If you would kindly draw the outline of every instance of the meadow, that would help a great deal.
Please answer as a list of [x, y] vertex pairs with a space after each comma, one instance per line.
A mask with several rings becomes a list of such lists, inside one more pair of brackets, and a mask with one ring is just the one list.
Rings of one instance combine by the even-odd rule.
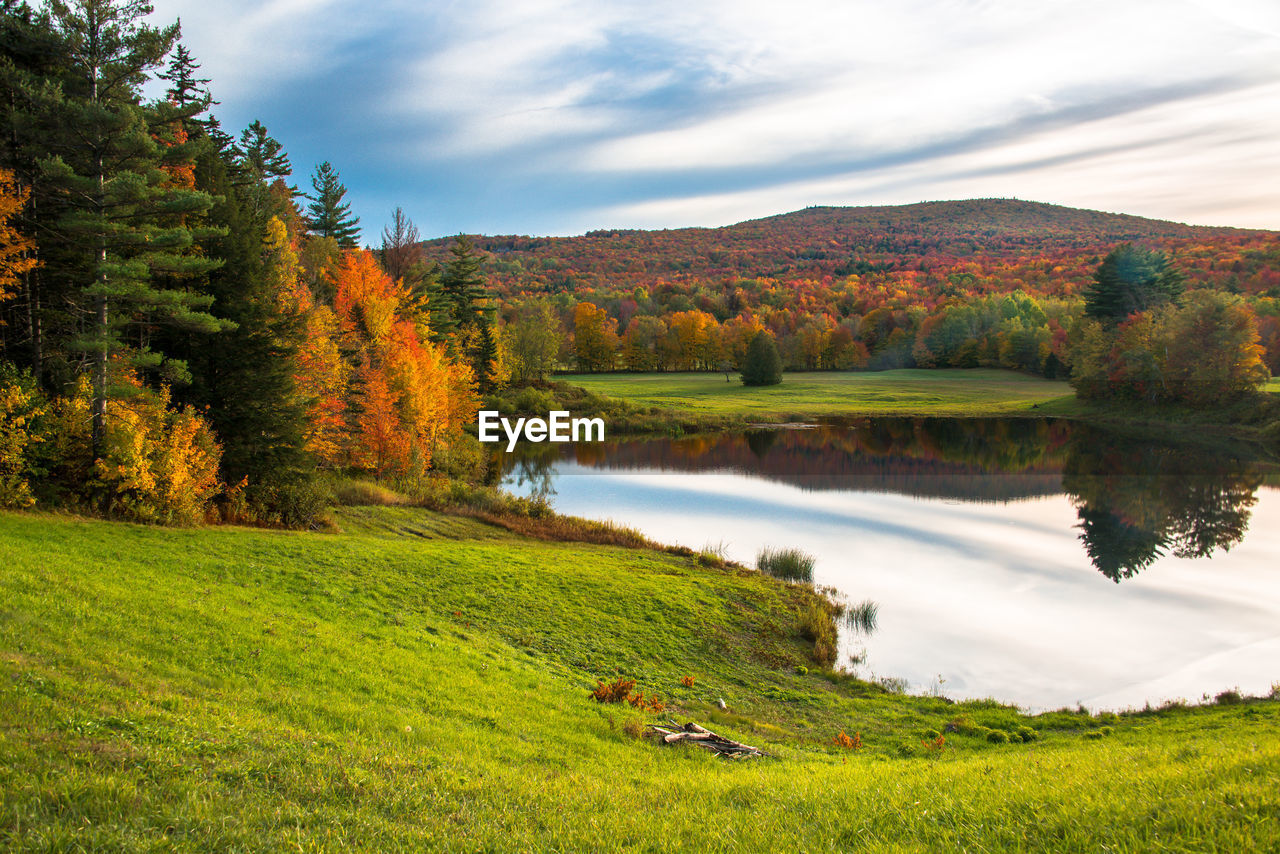
[[[1280, 835], [1280, 701], [1223, 694], [1216, 703], [1116, 715], [1069, 709], [1030, 717], [997, 702], [914, 697], [822, 668], [814, 659], [814, 620], [827, 613], [809, 586], [785, 583], [703, 556], [524, 539], [484, 523], [410, 507], [360, 506], [336, 510], [332, 531], [307, 533], [234, 528], [168, 529], [44, 514], [0, 513], [0, 838], [12, 850], [343, 850], [574, 851], [1276, 850]], [[730, 763], [690, 747], [661, 747], [638, 737], [645, 722], [692, 720], [765, 750], [771, 757]], [[659, 712], [595, 703], [588, 692], [620, 675], [666, 706]]]
[[1031, 413], [1037, 406], [1073, 395], [1067, 381], [1051, 380], [999, 369], [902, 369], [877, 372], [830, 372], [786, 373], [781, 385], [750, 388], [741, 385], [736, 372], [729, 375], [708, 373], [572, 374], [556, 378], [604, 396], [620, 398], [637, 405], [660, 407], [700, 415], [731, 416], [743, 415], [769, 421], [782, 421], [829, 415], [867, 416], [874, 415], [964, 417]]

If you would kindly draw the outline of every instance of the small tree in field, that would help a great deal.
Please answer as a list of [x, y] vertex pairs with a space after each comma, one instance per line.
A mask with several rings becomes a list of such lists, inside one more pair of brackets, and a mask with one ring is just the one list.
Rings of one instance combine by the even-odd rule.
[[782, 362], [773, 337], [768, 331], [761, 331], [752, 338], [748, 346], [741, 371], [741, 378], [744, 385], [753, 386], [775, 385], [782, 381]]

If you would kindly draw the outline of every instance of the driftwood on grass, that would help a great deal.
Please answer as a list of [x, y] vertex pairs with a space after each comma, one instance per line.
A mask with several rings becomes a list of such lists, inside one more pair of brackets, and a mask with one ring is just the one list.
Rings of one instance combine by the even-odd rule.
[[736, 759], [754, 757], [763, 757], [768, 755], [754, 747], [740, 743], [714, 733], [694, 723], [690, 722], [681, 726], [672, 721], [672, 726], [648, 725], [646, 735], [666, 744], [673, 744], [679, 742], [688, 742], [709, 750], [723, 757]]

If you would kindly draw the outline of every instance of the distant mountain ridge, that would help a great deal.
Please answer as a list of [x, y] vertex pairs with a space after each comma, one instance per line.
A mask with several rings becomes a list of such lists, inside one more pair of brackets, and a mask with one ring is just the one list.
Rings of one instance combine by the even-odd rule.
[[[502, 290], [576, 290], [680, 280], [717, 281], [736, 277], [811, 278], [909, 270], [945, 269], [968, 260], [1020, 262], [1038, 258], [1081, 263], [1083, 257], [1102, 254], [1115, 244], [1133, 241], [1172, 249], [1191, 244], [1221, 245], [1226, 251], [1274, 243], [1280, 233], [1254, 229], [1200, 226], [1014, 199], [979, 199], [865, 207], [815, 207], [714, 228], [596, 230], [576, 237], [477, 236], [476, 245], [490, 256], [489, 273]], [[428, 256], [444, 261], [452, 237], [424, 242]]]

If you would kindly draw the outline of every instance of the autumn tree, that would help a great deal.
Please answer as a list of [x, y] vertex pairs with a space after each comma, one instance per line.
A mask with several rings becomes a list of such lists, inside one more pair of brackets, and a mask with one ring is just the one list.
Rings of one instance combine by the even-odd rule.
[[527, 381], [542, 379], [554, 369], [561, 346], [563, 335], [559, 318], [551, 305], [543, 301], [529, 301], [522, 304], [515, 319], [504, 328], [504, 337], [513, 373], [518, 380]]
[[579, 370], [594, 372], [612, 369], [617, 349], [617, 337], [611, 326], [611, 322], [606, 312], [602, 309], [589, 302], [580, 302], [574, 307], [573, 320], [574, 353]]
[[[412, 318], [413, 294], [383, 271], [370, 252], [359, 250], [345, 253], [334, 274], [334, 308], [345, 349], [352, 353], [356, 376], [347, 410], [356, 417], [346, 441], [348, 457], [354, 465], [372, 466], [382, 474], [390, 472], [409, 477], [423, 474], [440, 448], [455, 441], [465, 423], [475, 417], [474, 376], [468, 364], [451, 362], [442, 347], [423, 340], [422, 332]], [[404, 442], [403, 447], [388, 440], [392, 432]], [[376, 450], [376, 460], [367, 456], [370, 449]]]
[[1221, 405], [1256, 392], [1268, 381], [1270, 372], [1263, 360], [1264, 350], [1260, 342], [1256, 315], [1240, 297], [1216, 291], [1196, 290], [1187, 295], [1184, 306], [1168, 314], [1163, 337], [1164, 354], [1163, 373], [1168, 395], [1202, 408]]
[[35, 241], [16, 228], [14, 220], [26, 204], [30, 195], [30, 188], [20, 187], [12, 171], [0, 168], [0, 302], [12, 298], [18, 289], [21, 277], [35, 268], [38, 262], [35, 253]]
[[317, 166], [312, 177], [312, 193], [306, 196], [310, 203], [308, 207], [307, 227], [315, 235], [336, 240], [341, 249], [356, 249], [360, 232], [358, 217], [351, 213], [349, 202], [344, 201], [348, 189], [340, 182], [338, 173], [326, 160]]

